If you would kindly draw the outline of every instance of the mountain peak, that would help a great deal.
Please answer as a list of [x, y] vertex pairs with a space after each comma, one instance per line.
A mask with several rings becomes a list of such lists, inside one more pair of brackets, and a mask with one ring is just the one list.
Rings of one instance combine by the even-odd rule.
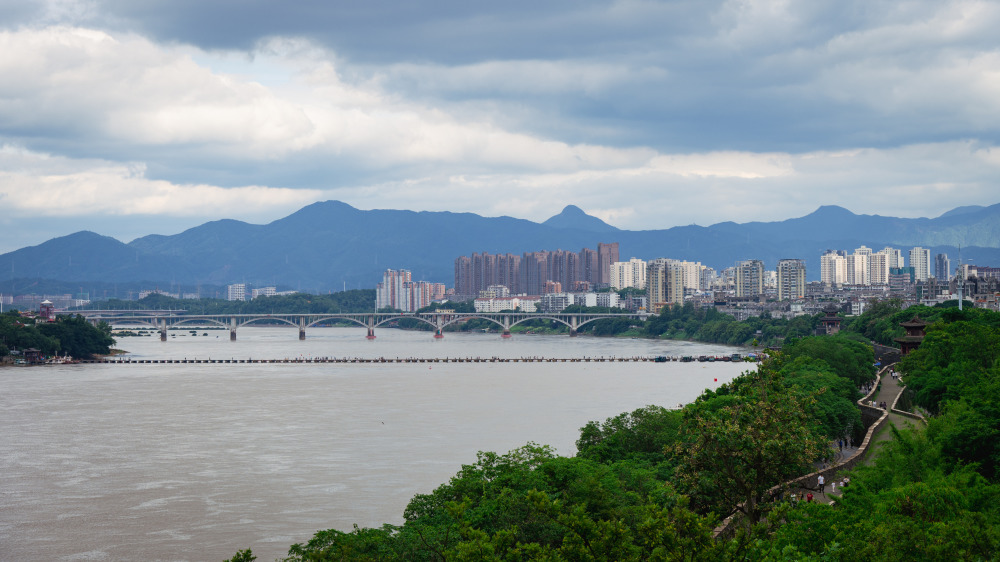
[[822, 205], [815, 211], [807, 216], [812, 217], [838, 217], [855, 216], [855, 214], [846, 208], [836, 205]]
[[620, 230], [608, 224], [596, 217], [589, 215], [577, 206], [573, 205], [567, 205], [560, 213], [541, 223], [547, 226], [560, 229], [571, 229], [595, 232], [614, 232]]
[[970, 205], [968, 206], [963, 206], [957, 207], [940, 215], [938, 218], [952, 217], [956, 216], [972, 214], [986, 209], [988, 207], [977, 205]]

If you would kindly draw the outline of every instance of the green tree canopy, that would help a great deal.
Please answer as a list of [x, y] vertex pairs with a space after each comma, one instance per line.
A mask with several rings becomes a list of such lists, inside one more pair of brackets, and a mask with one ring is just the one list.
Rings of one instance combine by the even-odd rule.
[[826, 457], [829, 453], [826, 440], [811, 420], [809, 412], [816, 401], [806, 396], [785, 392], [779, 373], [765, 362], [757, 372], [745, 373], [738, 393], [733, 395], [733, 402], [713, 412], [706, 410], [693, 410], [684, 417], [678, 442], [672, 449], [679, 462], [678, 474], [683, 484], [682, 489], [689, 492], [694, 498], [712, 502], [711, 508], [724, 517], [734, 511], [740, 512], [752, 523], [758, 523], [771, 507], [773, 487], [793, 477], [805, 473], [813, 462]]

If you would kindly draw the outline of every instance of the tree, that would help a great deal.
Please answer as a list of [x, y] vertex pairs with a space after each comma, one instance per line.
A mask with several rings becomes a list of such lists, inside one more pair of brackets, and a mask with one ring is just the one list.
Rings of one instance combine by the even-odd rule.
[[46, 322], [38, 325], [38, 331], [44, 335], [59, 340], [59, 352], [76, 357], [88, 357], [93, 355], [110, 353], [110, 348], [115, 342], [110, 333], [112, 328], [105, 322], [95, 327], [80, 315], [74, 316], [59, 316], [55, 322]]
[[681, 417], [680, 411], [672, 411], [662, 407], [651, 405], [610, 418], [601, 424], [591, 421], [581, 429], [580, 437], [576, 444], [578, 457], [605, 463], [632, 458], [650, 462], [660, 461], [664, 459], [663, 449], [675, 441]]
[[252, 549], [246, 549], [240, 550], [232, 557], [224, 562], [253, 562], [258, 558], [252, 554]]
[[874, 379], [876, 372], [874, 365], [874, 359], [873, 348], [869, 345], [858, 341], [847, 335], [815, 336], [802, 338], [788, 343], [782, 350], [785, 360], [790, 361], [800, 357], [823, 360], [836, 374], [849, 380], [857, 387]]
[[769, 503], [777, 493], [773, 488], [784, 481], [807, 472], [811, 464], [829, 454], [825, 439], [814, 427], [807, 410], [814, 404], [814, 400], [783, 391], [780, 377], [772, 366], [765, 362], [756, 373], [746, 373], [738, 395], [723, 397], [730, 402], [714, 412], [707, 408], [693, 409], [685, 414], [678, 443], [671, 448], [679, 461], [678, 474], [683, 485], [696, 500], [700, 498], [723, 516], [739, 511], [753, 524], [759, 522], [769, 509]]
[[833, 440], [851, 435], [858, 437], [863, 434], [864, 428], [856, 401], [861, 395], [851, 380], [837, 375], [825, 361], [800, 356], [782, 367], [783, 382], [790, 392], [799, 393], [804, 397], [814, 399], [814, 404], [810, 410], [811, 416], [819, 429], [828, 439]]
[[987, 371], [1000, 360], [1000, 330], [984, 322], [962, 320], [950, 322], [936, 322], [927, 328], [926, 335], [919, 348], [910, 353], [901, 361], [900, 370], [906, 374], [907, 385], [914, 390], [916, 403], [934, 412], [939, 411], [944, 401], [958, 399], [962, 394], [969, 395], [972, 388], [991, 378]]

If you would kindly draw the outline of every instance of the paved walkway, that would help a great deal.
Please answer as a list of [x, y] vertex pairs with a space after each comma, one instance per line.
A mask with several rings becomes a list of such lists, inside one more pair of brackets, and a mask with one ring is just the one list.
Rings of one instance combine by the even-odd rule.
[[[914, 425], [914, 420], [897, 414], [890, 411], [888, 422], [873, 436], [872, 451], [864, 460], [866, 465], [871, 465], [874, 461], [879, 450], [886, 442], [892, 439], [892, 433], [890, 429], [890, 425], [895, 425], [898, 429], [902, 429], [909, 425]], [[882, 385], [880, 390], [874, 400], [878, 403], [884, 400], [890, 408], [904, 387], [886, 372], [882, 379]]]
[[[892, 439], [890, 424], [894, 424], [898, 428], [903, 428], [914, 423], [912, 419], [890, 412], [888, 422], [873, 437], [870, 450], [863, 461], [867, 465], [874, 462], [877, 452], [884, 443]], [[872, 398], [877, 404], [885, 402], [890, 408], [903, 389], [898, 380], [892, 378], [887, 369], [881, 379], [881, 386]], [[814, 502], [828, 504], [840, 497], [841, 489], [839, 484], [850, 472], [850, 468], [831, 476], [827, 481], [824, 493], [813, 491]], [[834, 464], [842, 462], [857, 454], [857, 447], [849, 447], [837, 452], [837, 457], [831, 462]], [[804, 499], [811, 490], [802, 488], [792, 491], [800, 498]], [[836, 490], [833, 489], [833, 482], [838, 484]]]

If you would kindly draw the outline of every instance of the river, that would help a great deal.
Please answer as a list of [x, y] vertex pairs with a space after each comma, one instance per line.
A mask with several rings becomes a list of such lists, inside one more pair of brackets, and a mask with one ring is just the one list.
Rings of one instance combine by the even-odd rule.
[[[530, 441], [553, 446], [562, 455], [572, 455], [580, 426], [650, 404], [673, 406], [693, 400], [703, 389], [725, 383], [748, 367], [745, 363], [630, 363], [188, 364], [68, 365], [0, 368], [0, 460], [4, 482], [0, 490], [0, 560], [222, 560], [250, 546], [261, 562], [285, 555], [290, 544], [308, 540], [316, 530], [401, 522], [403, 509], [413, 494], [429, 492], [476, 458], [477, 450], [505, 452]], [[449, 334], [436, 341], [430, 333], [383, 329], [369, 342], [360, 328], [309, 329], [306, 340], [299, 342], [297, 328], [241, 328], [234, 343], [223, 330], [172, 331], [167, 343], [154, 336], [121, 338], [117, 344], [134, 358], [223, 359], [321, 357], [573, 357], [727, 354], [743, 349], [685, 342], [535, 335]]]

